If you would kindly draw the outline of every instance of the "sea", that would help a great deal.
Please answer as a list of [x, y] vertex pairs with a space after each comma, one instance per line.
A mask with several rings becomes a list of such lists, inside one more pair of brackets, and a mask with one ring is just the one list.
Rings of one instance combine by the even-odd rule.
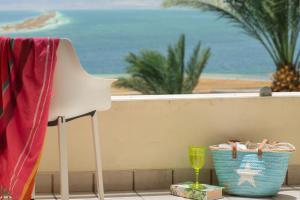
[[[129, 52], [137, 53], [144, 49], [157, 50], [166, 55], [168, 45], [176, 43], [181, 33], [186, 35], [186, 61], [196, 45], [200, 40], [203, 48], [211, 48], [212, 54], [202, 76], [223, 79], [243, 79], [270, 80], [271, 74], [275, 69], [274, 64], [260, 43], [246, 34], [239, 28], [225, 19], [219, 17], [213, 13], [205, 12], [192, 9], [100, 9], [98, 10], [58, 10], [58, 17], [55, 22], [48, 25], [40, 29], [28, 31], [1, 34], [14, 37], [49, 37], [70, 38], [76, 49], [82, 64], [86, 71], [94, 75], [116, 77], [126, 74], [126, 69], [128, 65], [124, 59]], [[0, 11], [0, 24], [13, 23], [29, 18], [43, 14], [44, 11]]]

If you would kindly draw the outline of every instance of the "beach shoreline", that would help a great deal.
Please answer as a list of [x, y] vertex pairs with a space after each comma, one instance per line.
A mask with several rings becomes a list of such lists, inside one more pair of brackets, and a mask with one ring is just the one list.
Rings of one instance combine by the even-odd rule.
[[4, 33], [22, 32], [25, 31], [33, 31], [42, 29], [46, 27], [50, 24], [58, 24], [59, 22], [59, 18], [58, 20], [59, 14], [56, 12], [45, 12], [47, 13], [43, 13], [40, 15], [25, 19], [21, 21], [17, 22], [13, 22], [0, 25], [0, 31]]
[[[260, 88], [265, 87], [270, 87], [272, 82], [269, 80], [270, 81], [264, 80], [256, 80], [234, 79], [226, 79], [204, 78], [200, 78], [198, 84], [192, 93], [212, 93], [233, 92], [241, 92], [258, 91]], [[115, 95], [136, 95], [141, 93], [135, 91], [123, 88], [118, 88], [114, 86], [112, 88], [112, 94]]]
[[[236, 80], [263, 81], [271, 81], [272, 74], [267, 75], [265, 74], [261, 75], [253, 74], [248, 75], [250, 74], [244, 75], [246, 74], [240, 74], [216, 73], [202, 73], [201, 75], [201, 79], [208, 79], [227, 80]], [[123, 73], [115, 74], [100, 74], [90, 73], [93, 75], [103, 78], [116, 78], [116, 79], [120, 77], [130, 77], [130, 74]]]

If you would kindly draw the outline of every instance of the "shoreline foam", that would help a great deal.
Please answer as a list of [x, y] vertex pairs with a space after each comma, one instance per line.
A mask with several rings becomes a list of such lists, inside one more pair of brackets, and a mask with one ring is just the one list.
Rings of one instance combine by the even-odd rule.
[[55, 28], [68, 22], [62, 15], [61, 13], [57, 12], [45, 12], [47, 13], [43, 13], [40, 15], [29, 18], [27, 18], [21, 21], [0, 24], [0, 31], [3, 33], [10, 33], [27, 32], [42, 31], [42, 30]]
[[[200, 78], [201, 79], [205, 79], [224, 80], [232, 80], [251, 81], [267, 81], [265, 82], [271, 81], [271, 75], [258, 75], [252, 74], [254, 75], [235, 74], [231, 74], [223, 73], [225, 74], [219, 73], [203, 73]], [[100, 77], [109, 78], [113, 78], [126, 77], [130, 75], [125, 73], [123, 74], [91, 74]]]
[[[271, 77], [267, 76], [244, 75], [232, 74], [203, 74], [200, 78], [196, 87], [195, 88], [193, 93], [203, 93], [236, 92], [242, 92], [257, 91], [263, 87], [270, 87], [272, 83]], [[140, 94], [139, 92], [124, 88], [118, 88], [113, 85], [112, 90], [112, 95], [131, 95]], [[106, 78], [116, 78], [124, 76], [130, 76], [127, 74], [92, 74], [99, 77]]]
[[[199, 79], [198, 84], [194, 90], [193, 93], [210, 93], [231, 92], [241, 92], [258, 91], [260, 88], [265, 87], [270, 87], [271, 85], [271, 81], [248, 80], [228, 79], [221, 79], [203, 78]], [[131, 95], [140, 94], [139, 92], [124, 88], [118, 88], [113, 85], [112, 90], [112, 94], [115, 95]]]

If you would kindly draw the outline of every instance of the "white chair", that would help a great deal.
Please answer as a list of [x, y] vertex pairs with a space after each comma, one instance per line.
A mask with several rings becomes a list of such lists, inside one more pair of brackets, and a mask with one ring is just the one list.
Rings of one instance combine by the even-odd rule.
[[52, 98], [49, 115], [49, 126], [58, 125], [59, 143], [61, 186], [61, 199], [65, 200], [69, 199], [68, 167], [67, 150], [67, 137], [64, 125], [67, 122], [76, 118], [89, 115], [91, 116], [91, 121], [93, 134], [96, 163], [96, 168], [98, 195], [98, 199], [103, 200], [104, 198], [104, 194], [102, 172], [101, 156], [97, 122], [97, 111], [103, 111], [109, 109], [111, 105], [111, 99], [110, 88], [114, 79], [105, 79], [89, 75], [82, 67], [74, 49], [71, 43], [68, 39], [61, 39], [57, 52], [57, 62], [54, 77], [54, 82], [53, 89], [54, 95]]

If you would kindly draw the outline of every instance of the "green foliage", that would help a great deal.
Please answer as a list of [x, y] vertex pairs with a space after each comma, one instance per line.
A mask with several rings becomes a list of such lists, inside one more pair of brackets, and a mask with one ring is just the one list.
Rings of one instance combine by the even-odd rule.
[[300, 0], [228, 0], [224, 1], [220, 0], [172, 0], [166, 0], [162, 3], [164, 7], [177, 6], [185, 6], [197, 8], [214, 12], [228, 19], [236, 25], [241, 28], [249, 35], [257, 40], [262, 44], [269, 54], [274, 62], [278, 70], [285, 66], [295, 69], [299, 68], [299, 63], [300, 51], [297, 45], [300, 27]]
[[142, 50], [138, 55], [131, 53], [126, 57], [126, 61], [129, 65], [126, 72], [131, 76], [129, 77], [122, 77], [116, 82], [116, 86], [135, 90], [145, 94], [172, 94], [191, 93], [198, 83], [198, 80], [210, 56], [210, 50], [208, 47], [202, 51], [200, 41], [194, 50], [188, 63], [185, 66], [185, 36], [181, 35], [178, 42], [173, 46], [169, 46], [167, 56], [162, 55], [160, 52], [149, 50]]

